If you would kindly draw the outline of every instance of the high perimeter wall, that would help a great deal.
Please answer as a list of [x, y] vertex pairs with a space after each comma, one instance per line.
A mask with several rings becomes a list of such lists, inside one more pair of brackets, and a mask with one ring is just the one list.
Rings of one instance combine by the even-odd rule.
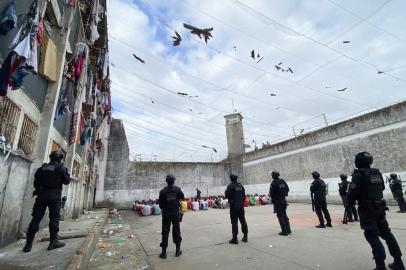
[[[258, 192], [268, 188], [269, 178], [268, 172], [273, 169], [279, 170], [283, 178], [289, 181], [291, 188], [290, 199], [304, 200], [309, 198], [309, 189], [311, 177], [310, 173], [315, 170], [320, 172], [322, 178], [326, 180], [329, 186], [329, 200], [338, 200], [338, 175], [343, 172], [350, 176], [354, 168], [354, 155], [361, 151], [369, 151], [374, 157], [374, 167], [378, 168], [386, 175], [392, 172], [398, 173], [406, 180], [406, 101], [398, 104], [333, 125], [265, 148], [250, 152], [245, 154], [243, 160], [244, 175], [245, 183], [251, 185], [251, 192]], [[387, 197], [389, 191], [387, 188]]]
[[130, 162], [128, 145], [123, 124], [119, 119], [113, 119], [111, 126], [108, 148], [106, 172], [104, 179], [100, 178], [97, 183], [96, 204], [98, 206], [116, 207], [121, 209], [130, 208], [134, 200], [142, 200], [157, 199], [159, 195], [159, 191], [166, 186], [165, 178], [167, 174], [172, 173], [176, 176], [176, 185], [180, 185], [186, 196], [196, 196], [196, 187], [202, 191], [202, 197], [208, 194], [215, 195], [219, 195], [224, 193], [226, 185], [229, 183], [229, 174], [232, 172], [242, 175], [242, 165], [224, 162], [220, 163], [184, 162]]

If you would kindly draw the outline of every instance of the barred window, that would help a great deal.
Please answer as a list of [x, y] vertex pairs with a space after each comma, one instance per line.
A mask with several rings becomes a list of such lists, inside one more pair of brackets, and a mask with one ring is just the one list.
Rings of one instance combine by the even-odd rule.
[[23, 150], [24, 154], [30, 155], [32, 154], [37, 132], [37, 125], [26, 115], [24, 115], [24, 118], [23, 122], [20, 136], [18, 144], [18, 148]]
[[16, 133], [17, 128], [20, 114], [21, 111], [19, 107], [7, 97], [3, 97], [3, 99], [0, 98], [0, 137], [4, 136], [7, 143], [8, 144], [12, 144], [14, 140]]

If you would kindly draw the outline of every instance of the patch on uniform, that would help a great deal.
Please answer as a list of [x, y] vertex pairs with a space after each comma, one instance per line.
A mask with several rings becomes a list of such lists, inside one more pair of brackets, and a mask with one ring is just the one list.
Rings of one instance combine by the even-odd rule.
[[283, 183], [281, 184], [279, 184], [279, 188], [285, 188], [287, 186]]
[[235, 191], [242, 191], [242, 187], [238, 186], [235, 188]]
[[167, 201], [171, 201], [176, 200], [176, 193], [167, 193], [167, 194], [166, 198], [167, 196]]
[[382, 182], [380, 175], [377, 173], [373, 173], [372, 175], [371, 173], [371, 177], [370, 179], [371, 183], [377, 184]]

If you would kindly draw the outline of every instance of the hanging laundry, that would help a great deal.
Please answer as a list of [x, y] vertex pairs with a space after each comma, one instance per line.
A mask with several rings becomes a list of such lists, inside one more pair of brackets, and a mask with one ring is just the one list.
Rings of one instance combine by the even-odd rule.
[[104, 9], [102, 5], [101, 7], [99, 0], [96, 0], [94, 3], [91, 16], [92, 16], [90, 28], [91, 28], [91, 33], [90, 40], [93, 44], [98, 38], [99, 40], [100, 35], [99, 35], [97, 26], [100, 21], [103, 14], [104, 14]]
[[109, 52], [107, 51], [106, 50], [104, 54], [103, 69], [103, 79], [107, 79], [106, 78], [108, 75], [109, 58]]
[[43, 45], [41, 48], [41, 63], [39, 72], [42, 75], [49, 81], [55, 82], [58, 78], [57, 77], [57, 71], [55, 67], [57, 66], [57, 51], [56, 47], [51, 38], [48, 38], [46, 35], [44, 38]]
[[44, 25], [43, 20], [44, 19], [40, 18], [37, 28], [37, 41], [39, 46], [41, 46], [43, 42], [44, 38]]
[[71, 6], [75, 6], [76, 4], [76, 0], [66, 0], [66, 4]]
[[11, 30], [16, 27], [17, 22], [16, 9], [15, 3], [14, 1], [10, 1], [10, 2], [0, 17], [0, 34], [3, 35], [7, 35], [7, 33]]
[[74, 142], [75, 144], [77, 134], [78, 120], [78, 113], [75, 113], [72, 118], [72, 120], [70, 130], [69, 144], [72, 145]]

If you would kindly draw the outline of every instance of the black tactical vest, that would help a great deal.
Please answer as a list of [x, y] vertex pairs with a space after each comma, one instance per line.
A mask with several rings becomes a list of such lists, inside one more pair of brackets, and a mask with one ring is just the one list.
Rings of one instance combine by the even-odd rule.
[[38, 169], [37, 174], [37, 185], [44, 189], [62, 189], [62, 182], [60, 178], [60, 174], [58, 166], [57, 166], [53, 164], [44, 164]]
[[278, 184], [279, 194], [276, 196], [283, 198], [287, 196], [288, 194], [288, 188], [286, 183], [283, 179], [279, 179], [277, 183]]
[[380, 170], [374, 169], [363, 169], [358, 171], [362, 174], [361, 189], [361, 195], [362, 199], [371, 201], [375, 201], [383, 199], [383, 192], [384, 182], [382, 176], [379, 171]]

